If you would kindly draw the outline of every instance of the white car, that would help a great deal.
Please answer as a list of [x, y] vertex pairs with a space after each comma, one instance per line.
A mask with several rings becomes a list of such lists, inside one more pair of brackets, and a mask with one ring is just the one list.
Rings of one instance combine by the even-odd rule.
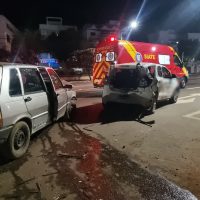
[[134, 104], [143, 106], [145, 108], [150, 112], [154, 112], [157, 102], [163, 100], [170, 100], [171, 103], [175, 103], [177, 101], [179, 93], [179, 82], [175, 75], [171, 74], [165, 66], [156, 64], [146, 63], [129, 63], [127, 64], [120, 64], [111, 66], [107, 77], [105, 81], [103, 92], [102, 101], [104, 107], [109, 109], [109, 104], [113, 103]]
[[7, 157], [14, 159], [21, 157], [27, 150], [29, 145], [31, 135], [40, 130], [49, 124], [63, 117], [70, 118], [72, 109], [76, 106], [76, 93], [72, 89], [72, 85], [69, 84], [63, 85], [60, 79], [56, 73], [52, 68], [18, 64], [10, 64], [0, 63], [0, 143], [2, 148], [1, 152]]

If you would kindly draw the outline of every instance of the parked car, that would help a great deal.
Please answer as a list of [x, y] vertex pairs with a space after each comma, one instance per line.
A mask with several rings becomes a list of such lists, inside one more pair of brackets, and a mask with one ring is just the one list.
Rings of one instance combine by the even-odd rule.
[[156, 102], [163, 100], [168, 100], [172, 103], [175, 103], [177, 101], [179, 93], [179, 88], [180, 84], [178, 80], [175, 75], [171, 74], [165, 66], [156, 64], [146, 63], [141, 63], [139, 64], [136, 63], [132, 64], [121, 64], [110, 67], [110, 70], [106, 79], [104, 86], [102, 100], [103, 106], [108, 109], [111, 103], [115, 103], [134, 104], [142, 106], [150, 112], [153, 113], [156, 107]]
[[17, 64], [6, 64], [0, 63], [0, 142], [2, 145], [4, 156], [14, 159], [21, 157], [27, 151], [29, 144], [31, 135], [53, 122], [63, 117], [68, 119], [71, 117], [71, 113], [76, 104], [76, 94], [72, 89], [72, 85], [69, 84], [63, 85], [59, 77], [52, 68]]

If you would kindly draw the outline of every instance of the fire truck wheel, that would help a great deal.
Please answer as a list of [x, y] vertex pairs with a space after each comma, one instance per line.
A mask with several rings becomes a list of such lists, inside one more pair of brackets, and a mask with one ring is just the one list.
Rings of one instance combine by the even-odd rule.
[[181, 88], [185, 88], [186, 86], [186, 78], [184, 77], [182, 78], [181, 78], [180, 82], [180, 86]]

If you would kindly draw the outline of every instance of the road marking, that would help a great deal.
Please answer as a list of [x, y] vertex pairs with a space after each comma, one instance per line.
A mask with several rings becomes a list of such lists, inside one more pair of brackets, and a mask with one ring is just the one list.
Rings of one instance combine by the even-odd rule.
[[178, 99], [177, 104], [182, 104], [189, 103], [193, 103], [194, 102], [196, 98], [191, 98], [187, 99]]
[[200, 89], [200, 87], [194, 87], [190, 88], [185, 88], [189, 90]]
[[196, 93], [192, 94], [188, 96], [180, 97], [179, 100], [188, 99], [186, 98], [196, 97], [200, 96], [200, 93]]
[[200, 110], [183, 116], [184, 117], [197, 120], [200, 120], [200, 116], [198, 117], [196, 117], [196, 115], [200, 115]]

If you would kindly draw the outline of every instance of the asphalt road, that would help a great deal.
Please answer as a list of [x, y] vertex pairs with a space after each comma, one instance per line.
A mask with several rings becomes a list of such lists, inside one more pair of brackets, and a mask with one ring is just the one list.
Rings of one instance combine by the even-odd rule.
[[200, 136], [199, 132], [200, 112], [200, 76], [192, 76], [186, 89], [181, 91], [179, 100], [176, 104], [170, 105], [166, 103], [160, 105], [155, 114], [138, 118], [140, 111], [136, 108], [118, 106], [109, 113], [104, 111], [101, 104], [101, 90], [92, 87], [91, 82], [72, 82], [78, 94], [78, 104], [73, 123], [68, 123], [61, 121], [41, 131], [33, 137], [29, 151], [24, 157], [16, 161], [8, 162], [1, 160], [0, 169], [0, 199], [65, 199], [69, 200], [73, 199], [116, 200], [131, 199], [129, 200], [148, 199], [169, 200], [174, 199], [183, 200], [200, 198], [200, 160], [199, 156], [200, 148]]

